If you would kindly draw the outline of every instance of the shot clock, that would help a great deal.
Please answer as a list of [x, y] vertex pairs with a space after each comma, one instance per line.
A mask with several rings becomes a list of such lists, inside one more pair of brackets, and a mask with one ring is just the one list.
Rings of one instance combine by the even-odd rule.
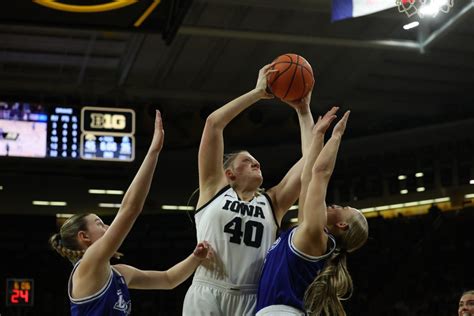
[[33, 306], [34, 302], [34, 279], [8, 278], [6, 282], [6, 306]]

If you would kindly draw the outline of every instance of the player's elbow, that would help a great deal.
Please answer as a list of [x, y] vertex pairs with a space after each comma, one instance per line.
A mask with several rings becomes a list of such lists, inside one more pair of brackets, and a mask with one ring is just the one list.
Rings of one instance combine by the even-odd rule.
[[206, 128], [215, 129], [222, 129], [223, 127], [221, 126], [222, 124], [221, 120], [218, 119], [217, 116], [212, 113], [207, 117], [205, 125]]
[[328, 164], [318, 164], [314, 166], [312, 170], [312, 177], [315, 179], [319, 179], [326, 180], [330, 178], [332, 174], [332, 170]]

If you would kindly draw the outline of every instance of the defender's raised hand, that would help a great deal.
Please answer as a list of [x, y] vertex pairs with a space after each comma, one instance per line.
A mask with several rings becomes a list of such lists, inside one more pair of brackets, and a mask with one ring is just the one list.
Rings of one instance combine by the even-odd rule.
[[343, 117], [335, 126], [333, 130], [332, 136], [341, 137], [344, 133], [350, 113], [350, 111], [346, 111]]
[[317, 121], [314, 127], [313, 128], [313, 134], [325, 134], [325, 133], [331, 124], [337, 116], [336, 115], [337, 110], [338, 111], [339, 107], [333, 106], [323, 117], [319, 116]]
[[154, 127], [154, 133], [151, 145], [150, 146], [150, 150], [161, 151], [162, 147], [163, 147], [164, 137], [164, 132], [161, 114], [159, 110], [156, 110], [155, 122]]

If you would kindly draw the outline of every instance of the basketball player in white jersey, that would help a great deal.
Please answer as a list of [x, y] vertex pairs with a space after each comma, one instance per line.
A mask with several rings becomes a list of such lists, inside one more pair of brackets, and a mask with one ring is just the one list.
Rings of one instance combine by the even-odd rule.
[[[258, 283], [265, 255], [276, 238], [277, 229], [285, 213], [297, 199], [300, 191], [300, 176], [303, 165], [302, 160], [298, 161], [288, 172], [280, 183], [263, 193], [260, 189], [263, 179], [259, 163], [247, 150], [229, 155], [224, 163], [223, 159], [224, 147], [223, 130], [237, 115], [261, 99], [268, 99], [274, 97], [266, 92], [268, 74], [274, 71], [269, 63], [260, 70], [256, 86], [253, 90], [226, 104], [208, 116], [201, 140], [198, 159], [199, 167], [199, 185], [200, 193], [195, 216], [198, 240], [207, 240], [215, 249], [215, 264], [211, 266], [203, 266], [197, 269], [192, 284], [185, 297], [183, 308], [183, 315], [254, 315]], [[288, 104], [297, 110], [301, 130], [302, 148], [310, 141], [312, 127], [314, 122], [309, 107], [311, 92], [304, 99]]]

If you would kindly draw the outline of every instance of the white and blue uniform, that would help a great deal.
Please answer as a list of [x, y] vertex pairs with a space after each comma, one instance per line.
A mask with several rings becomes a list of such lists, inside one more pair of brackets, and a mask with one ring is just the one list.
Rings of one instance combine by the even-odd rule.
[[265, 262], [259, 285], [256, 311], [258, 315], [300, 315], [305, 315], [304, 300], [304, 295], [306, 290], [323, 268], [327, 260], [334, 250], [336, 245], [333, 235], [328, 235], [328, 250], [326, 254], [316, 257], [305, 254], [297, 249], [293, 243], [292, 239], [297, 226], [283, 233], [273, 245], [266, 256]]
[[79, 260], [75, 265], [68, 282], [68, 293], [71, 305], [71, 316], [123, 316], [130, 315], [131, 311], [131, 302], [128, 288], [124, 278], [117, 270], [111, 267], [109, 278], [103, 287], [96, 293], [88, 297], [77, 299], [72, 298], [71, 294], [72, 290], [72, 278], [73, 274], [80, 262]]
[[197, 240], [207, 240], [215, 250], [215, 266], [200, 265], [196, 270], [193, 282], [186, 295], [183, 306], [183, 315], [221, 315], [232, 316], [253, 315], [255, 311], [256, 297], [259, 278], [267, 251], [275, 240], [278, 227], [273, 211], [270, 198], [265, 194], [260, 194], [248, 202], [240, 200], [237, 194], [229, 185], [221, 190], [206, 204], [196, 211], [195, 215], [197, 235]]

